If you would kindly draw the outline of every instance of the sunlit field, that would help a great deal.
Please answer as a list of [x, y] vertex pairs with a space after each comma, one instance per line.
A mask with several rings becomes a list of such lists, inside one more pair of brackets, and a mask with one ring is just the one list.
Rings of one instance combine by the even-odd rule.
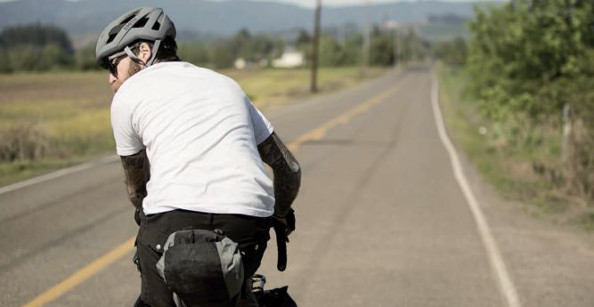
[[[22, 74], [0, 75], [0, 146], [0, 185], [16, 181], [48, 171], [114, 152], [114, 146], [109, 117], [109, 110], [112, 94], [107, 81], [107, 73], [102, 72], [61, 72], [34, 74]], [[306, 69], [287, 70], [260, 69], [256, 70], [228, 70], [222, 72], [237, 81], [244, 89], [258, 107], [264, 110], [287, 103], [296, 103], [313, 95], [309, 93], [310, 71]], [[386, 69], [370, 69], [365, 77], [361, 75], [359, 68], [329, 68], [319, 70], [319, 88], [322, 93], [341, 89], [382, 74]]]

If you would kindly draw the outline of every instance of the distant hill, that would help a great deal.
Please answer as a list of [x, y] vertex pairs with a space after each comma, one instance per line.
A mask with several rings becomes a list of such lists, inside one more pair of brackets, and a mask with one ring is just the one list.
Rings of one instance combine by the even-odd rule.
[[[54, 24], [63, 28], [70, 34], [76, 37], [97, 35], [105, 25], [127, 10], [140, 6], [162, 6], [175, 22], [179, 32], [186, 37], [211, 37], [215, 35], [229, 35], [244, 27], [253, 32], [280, 32], [300, 28], [311, 29], [313, 22], [313, 9], [272, 2], [256, 2], [245, 0], [214, 1], [200, 0], [169, 0], [165, 1], [149, 0], [83, 0], [79, 1], [59, 0], [20, 0], [11, 2], [0, 2], [0, 28], [12, 25], [38, 22]], [[367, 14], [373, 24], [393, 20], [403, 23], [429, 19], [438, 16], [456, 16], [463, 19], [473, 17], [473, 2], [454, 2], [420, 1], [372, 5], [368, 10], [363, 6], [356, 6], [324, 8], [322, 14], [323, 27], [340, 27], [346, 24], [359, 27], [365, 24]], [[502, 2], [493, 1], [488, 4], [497, 4]], [[481, 2], [480, 6], [489, 5]]]

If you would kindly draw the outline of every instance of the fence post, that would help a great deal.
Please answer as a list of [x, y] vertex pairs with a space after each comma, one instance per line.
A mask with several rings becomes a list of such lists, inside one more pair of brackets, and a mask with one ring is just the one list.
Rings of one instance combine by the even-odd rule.
[[568, 166], [570, 156], [571, 136], [572, 127], [571, 120], [571, 108], [569, 104], [565, 103], [563, 110], [563, 124], [562, 147], [561, 158], [564, 166]]

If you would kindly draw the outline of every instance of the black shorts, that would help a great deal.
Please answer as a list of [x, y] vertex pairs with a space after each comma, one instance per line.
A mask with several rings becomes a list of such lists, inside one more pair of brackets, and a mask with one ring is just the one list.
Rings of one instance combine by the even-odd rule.
[[156, 265], [162, 254], [164, 244], [171, 233], [184, 229], [193, 229], [222, 230], [224, 234], [232, 240], [238, 243], [241, 251], [245, 279], [241, 296], [239, 300], [245, 301], [247, 306], [252, 299], [251, 291], [248, 287], [248, 282], [260, 265], [269, 238], [269, 218], [261, 218], [242, 215], [220, 214], [213, 214], [182, 210], [176, 210], [168, 212], [146, 216], [141, 213], [140, 217], [141, 221], [138, 235], [136, 240], [138, 256], [138, 268], [141, 273], [141, 284], [140, 305], [159, 306], [175, 306], [172, 293], [157, 272]]

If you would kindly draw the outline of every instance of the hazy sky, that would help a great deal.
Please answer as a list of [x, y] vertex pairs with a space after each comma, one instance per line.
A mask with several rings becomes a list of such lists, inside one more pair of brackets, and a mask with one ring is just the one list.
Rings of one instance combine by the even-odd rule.
[[[359, 5], [369, 3], [374, 4], [385, 3], [404, 2], [401, 0], [322, 0], [322, 4], [331, 6], [352, 5]], [[303, 6], [310, 7], [314, 7], [316, 3], [316, 0], [254, 0], [257, 1], [264, 1], [277, 2], [288, 3]], [[451, 2], [480, 2], [486, 0], [440, 0], [438, 1]], [[415, 2], [422, 1], [424, 0], [403, 0], [409, 2]]]

